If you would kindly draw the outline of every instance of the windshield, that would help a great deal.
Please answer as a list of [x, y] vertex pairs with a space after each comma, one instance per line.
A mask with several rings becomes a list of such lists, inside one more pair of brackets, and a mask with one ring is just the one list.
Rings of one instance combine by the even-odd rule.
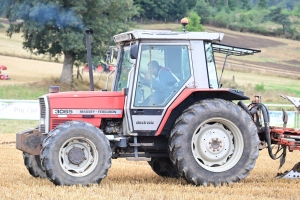
[[121, 46], [120, 50], [121, 52], [119, 62], [117, 67], [118, 67], [117, 71], [116, 82], [114, 90], [116, 91], [120, 91], [123, 89], [121, 88], [126, 88], [128, 84], [128, 74], [131, 69], [132, 69], [133, 65], [134, 62], [135, 64], [135, 60], [130, 58], [130, 47], [128, 46]]
[[212, 88], [218, 88], [218, 84], [216, 68], [215, 62], [213, 49], [212, 47], [212, 43], [208, 42], [203, 43], [205, 44], [206, 60], [208, 72], [209, 80], [209, 87]]

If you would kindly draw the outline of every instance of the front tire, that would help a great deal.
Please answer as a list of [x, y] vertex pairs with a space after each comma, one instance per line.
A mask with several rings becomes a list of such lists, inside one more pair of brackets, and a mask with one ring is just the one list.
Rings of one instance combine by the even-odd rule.
[[32, 155], [25, 152], [23, 152], [24, 165], [25, 165], [28, 171], [33, 177], [46, 178], [47, 178], [46, 174], [43, 170], [41, 165], [40, 156], [38, 155]]
[[211, 184], [215, 185], [226, 184], [244, 179], [254, 167], [258, 154], [258, 145], [259, 141], [255, 125], [249, 115], [237, 105], [231, 102], [219, 99], [213, 99], [211, 100], [203, 100], [187, 108], [183, 113], [176, 121], [172, 131], [169, 143], [170, 156], [171, 160], [176, 167], [179, 173], [186, 181], [195, 185], [207, 185]]
[[111, 156], [112, 154], [108, 140], [101, 130], [88, 123], [76, 121], [71, 121], [58, 126], [58, 127], [48, 134], [48, 136], [43, 143], [43, 146], [40, 154], [43, 168], [44, 168], [48, 178], [56, 185], [87, 185], [96, 183], [97, 184], [106, 176], [111, 164]]

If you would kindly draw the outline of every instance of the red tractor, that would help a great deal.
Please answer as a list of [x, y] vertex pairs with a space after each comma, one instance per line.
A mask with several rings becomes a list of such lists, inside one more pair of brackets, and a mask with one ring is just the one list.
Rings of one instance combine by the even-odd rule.
[[[18, 149], [23, 151], [25, 166], [33, 177], [46, 177], [56, 185], [72, 185], [77, 184], [86, 185], [100, 182], [106, 176], [111, 165], [111, 159], [124, 158], [135, 161], [148, 161], [154, 172], [160, 176], [177, 178], [181, 177], [193, 185], [217, 185], [240, 181], [246, 178], [255, 165], [260, 149], [268, 148], [271, 159], [283, 158], [280, 164], [283, 164], [287, 147], [291, 151], [300, 149], [300, 131], [282, 127], [270, 127], [268, 111], [257, 97], [248, 107], [241, 101], [250, 99], [241, 90], [221, 88], [221, 76], [217, 76], [214, 53], [226, 53], [225, 63], [228, 56], [247, 56], [261, 51], [224, 45], [217, 43], [223, 39], [224, 33], [154, 31], [135, 30], [114, 36], [114, 40], [119, 47], [119, 51], [113, 85], [111, 91], [93, 91], [93, 82], [91, 78], [91, 91], [60, 92], [58, 87], [51, 85], [49, 93], [39, 98], [40, 110], [40, 123], [38, 127], [17, 133], [16, 143]], [[271, 145], [278, 145], [282, 153], [273, 154]], [[90, 56], [89, 36], [91, 32], [87, 31], [87, 49]], [[88, 55], [90, 69], [91, 73], [91, 59]], [[234, 103], [236, 99], [240, 103]]]
[[7, 74], [3, 74], [2, 75], [1, 70], [7, 70], [7, 67], [6, 67], [2, 65], [0, 65], [0, 80], [10, 80], [9, 76]]
[[[115, 66], [112, 62], [114, 58], [114, 46], [110, 46], [107, 52], [106, 60], [104, 61], [100, 61], [96, 68], [93, 64], [92, 67], [93, 71], [98, 73], [102, 73], [104, 72], [109, 73], [113, 71], [115, 71]], [[87, 63], [82, 70], [82, 74], [84, 71], [87, 72], [89, 71], [89, 67]]]
[[[113, 71], [115, 70], [115, 66], [112, 64], [106, 64], [105, 62], [101, 62], [96, 66], [98, 67], [93, 67], [93, 71], [98, 73], [109, 72]], [[86, 64], [83, 69], [82, 72], [87, 72], [89, 71], [89, 67], [88, 64]]]

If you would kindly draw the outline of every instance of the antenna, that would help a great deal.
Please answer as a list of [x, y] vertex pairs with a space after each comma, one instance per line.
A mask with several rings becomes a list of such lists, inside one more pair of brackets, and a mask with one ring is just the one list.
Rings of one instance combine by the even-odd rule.
[[183, 18], [181, 19], [181, 23], [183, 26], [183, 30], [185, 33], [186, 29], [186, 25], [188, 24], [188, 19], [187, 18]]

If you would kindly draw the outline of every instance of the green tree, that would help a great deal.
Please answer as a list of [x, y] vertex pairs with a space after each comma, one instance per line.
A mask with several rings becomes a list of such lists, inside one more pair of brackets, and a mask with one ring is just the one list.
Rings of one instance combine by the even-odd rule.
[[86, 51], [84, 30], [88, 27], [94, 29], [94, 34], [92, 37], [92, 54], [97, 55], [97, 59], [104, 55], [105, 50], [112, 42], [112, 36], [128, 28], [125, 20], [135, 14], [135, 9], [132, 0], [84, 0], [80, 1], [74, 0], [4, 0], [3, 8], [4, 16], [12, 22], [6, 33], [10, 36], [14, 33], [22, 32], [24, 40], [23, 45], [24, 48], [35, 54], [44, 54], [53, 57], [57, 57], [63, 55], [64, 59], [62, 72], [60, 78], [61, 82], [66, 83], [71, 83], [73, 76], [73, 65], [75, 61], [86, 62]]
[[300, 2], [299, 2], [296, 4], [295, 5], [292, 11], [292, 15], [294, 15], [300, 17]]
[[233, 11], [234, 10], [238, 7], [237, 4], [238, 4], [237, 1], [239, 0], [226, 0], [228, 1], [228, 5], [229, 9]]
[[259, 0], [258, 5], [259, 8], [264, 9], [268, 7], [268, 1], [266, 0]]
[[[188, 8], [188, 9], [192, 9], [196, 4], [197, 0], [186, 0]], [[177, 2], [176, 0], [175, 2]]]
[[268, 15], [265, 16], [264, 21], [268, 21], [268, 20], [282, 25], [283, 27], [283, 34], [285, 34], [286, 28], [290, 26], [291, 24], [291, 22], [288, 15], [282, 13], [282, 7], [273, 7]]
[[204, 24], [209, 24], [210, 19], [215, 13], [215, 9], [213, 9], [213, 7], [209, 5], [210, 4], [205, 1], [207, 0], [198, 0], [196, 5], [194, 9], [201, 18], [201, 22]]
[[227, 0], [215, 0], [214, 5], [215, 8], [216, 6], [217, 10], [220, 10], [218, 11], [225, 9], [223, 8], [227, 8], [227, 7], [226, 3], [227, 5]]
[[188, 10], [187, 11], [188, 7], [187, 2], [184, 0], [179, 0], [181, 1], [176, 1], [175, 3], [175, 1], [169, 4], [168, 15], [167, 19], [171, 21], [174, 20], [179, 20], [184, 16], [185, 16]]
[[251, 8], [249, 2], [249, 0], [238, 0], [240, 1], [240, 5], [242, 9], [246, 10], [250, 10]]
[[186, 30], [192, 32], [200, 31], [204, 31], [204, 29], [201, 24], [201, 17], [194, 11], [192, 11], [189, 16], [188, 19], [188, 25], [186, 26]]
[[293, 10], [295, 5], [295, 0], [286, 0], [286, 7], [291, 10]]
[[173, 0], [134, 0], [134, 5], [137, 5], [140, 9], [140, 17], [149, 19], [164, 20], [168, 17], [168, 14], [170, 6], [169, 5], [173, 3]]

